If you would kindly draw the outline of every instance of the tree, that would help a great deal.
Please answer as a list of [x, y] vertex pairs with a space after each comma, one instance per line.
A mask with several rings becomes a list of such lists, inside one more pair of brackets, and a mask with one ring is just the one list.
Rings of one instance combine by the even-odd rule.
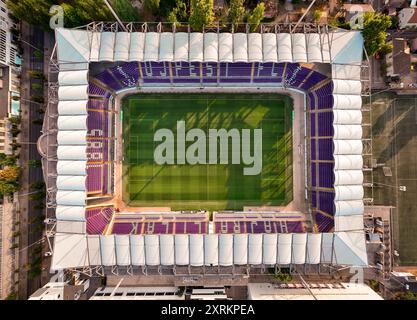
[[21, 123], [21, 117], [19, 116], [12, 116], [8, 118], [8, 120], [11, 124], [18, 125]]
[[0, 180], [0, 195], [2, 196], [6, 195], [10, 195], [17, 191], [18, 189], [18, 184], [16, 183], [8, 183], [4, 181]]
[[35, 182], [31, 184], [30, 185], [30, 189], [33, 190], [41, 190], [45, 188], [45, 183], [42, 181], [39, 181]]
[[177, 3], [176, 7], [173, 8], [169, 14], [167, 18], [167, 21], [176, 25], [177, 27], [181, 24], [178, 22], [182, 22], [186, 21], [187, 15], [187, 7], [185, 3], [181, 0], [179, 0]]
[[56, 2], [52, 0], [18, 0], [20, 1], [12, 0], [7, 0], [6, 5], [16, 18], [23, 20], [33, 25], [41, 26], [45, 30], [49, 30], [49, 19], [50, 21], [49, 11], [50, 7]]
[[180, 24], [178, 21], [177, 15], [177, 11], [175, 7], [169, 14], [167, 18], [167, 21], [171, 23], [176, 25], [177, 26], [181, 25]]
[[128, 0], [112, 0], [112, 4], [113, 8], [123, 22], [135, 22], [139, 21], [139, 17], [137, 9], [133, 7], [130, 1]]
[[0, 166], [15, 166], [16, 164], [16, 156], [12, 156], [4, 154], [5, 153], [0, 153]]
[[317, 23], [318, 22], [320, 21], [322, 14], [323, 13], [319, 10], [315, 10], [313, 14], [313, 21]]
[[19, 168], [16, 166], [8, 166], [1, 170], [0, 171], [0, 179], [1, 181], [10, 182], [14, 182], [18, 181], [19, 176], [20, 172]]
[[263, 2], [259, 2], [252, 12], [248, 17], [247, 21], [250, 25], [251, 29], [251, 31], [255, 31], [264, 17], [264, 8], [265, 10], [264, 4]]
[[160, 7], [160, 0], [146, 0], [146, 4], [147, 8], [155, 15], [159, 13], [158, 12]]
[[202, 30], [204, 25], [211, 25], [214, 20], [214, 5], [213, 0], [191, 0], [190, 15], [189, 22], [192, 28], [196, 30]]
[[374, 56], [378, 52], [387, 53], [392, 50], [392, 45], [387, 43], [386, 44], [387, 36], [386, 30], [391, 27], [392, 22], [390, 17], [386, 15], [378, 13], [370, 12], [365, 12], [363, 15], [363, 29], [362, 33], [364, 40], [364, 45], [367, 52], [369, 56]]
[[244, 0], [230, 0], [230, 8], [228, 14], [228, 18], [229, 22], [235, 25], [243, 21], [243, 18], [245, 13]]
[[32, 168], [37, 168], [41, 167], [41, 160], [29, 160], [28, 162], [28, 166]]

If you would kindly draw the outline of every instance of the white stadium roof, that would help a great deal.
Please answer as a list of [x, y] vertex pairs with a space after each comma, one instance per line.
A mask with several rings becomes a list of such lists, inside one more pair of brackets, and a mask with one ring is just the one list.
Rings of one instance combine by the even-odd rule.
[[[56, 217], [61, 223], [55, 237], [52, 269], [75, 268], [100, 265], [106, 266], [147, 265], [217, 265], [228, 266], [234, 264], [281, 264], [328, 263], [354, 265], [366, 265], [367, 261], [363, 228], [363, 216], [362, 131], [360, 65], [362, 61], [363, 40], [360, 32], [347, 32], [339, 30], [326, 34], [280, 33], [219, 33], [98, 32], [58, 28], [56, 34], [58, 63], [60, 69], [59, 78], [57, 175]], [[86, 203], [85, 179], [86, 171], [88, 72], [90, 62], [120, 62], [124, 61], [179, 61], [202, 62], [290, 62], [327, 63], [332, 65], [334, 130], [335, 216], [335, 228], [332, 234], [196, 235], [142, 235], [98, 236], [85, 234], [85, 218], [83, 214]]]

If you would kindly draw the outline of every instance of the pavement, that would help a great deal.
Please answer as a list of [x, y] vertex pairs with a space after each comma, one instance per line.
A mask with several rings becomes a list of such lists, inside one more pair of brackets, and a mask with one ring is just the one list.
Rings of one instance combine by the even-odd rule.
[[[36, 142], [41, 134], [41, 125], [31, 123], [34, 119], [38, 119], [42, 117], [38, 112], [40, 106], [35, 103], [29, 102], [31, 96], [36, 95], [30, 85], [35, 81], [29, 77], [29, 71], [32, 70], [44, 71], [44, 63], [43, 59], [38, 59], [34, 57], [35, 47], [43, 50], [44, 46], [44, 33], [41, 29], [29, 25], [23, 21], [21, 26], [22, 40], [22, 45], [24, 50], [23, 59], [21, 85], [21, 114], [22, 118], [21, 133], [21, 140], [20, 163], [22, 168], [20, 198], [19, 196], [20, 209], [20, 227], [21, 234], [20, 238], [19, 265], [20, 269], [19, 276], [19, 288], [18, 293], [19, 299], [27, 299], [27, 297], [41, 286], [41, 281], [40, 277], [30, 279], [24, 266], [31, 262], [29, 260], [32, 249], [36, 247], [34, 244], [42, 238], [42, 231], [34, 231], [34, 226], [29, 223], [34, 217], [44, 214], [43, 210], [33, 209], [33, 207], [37, 202], [32, 201], [27, 194], [30, 192], [29, 187], [32, 182], [43, 181], [42, 168], [29, 168], [27, 164], [28, 160], [41, 159], [36, 146]], [[53, 50], [48, 48], [49, 52]]]

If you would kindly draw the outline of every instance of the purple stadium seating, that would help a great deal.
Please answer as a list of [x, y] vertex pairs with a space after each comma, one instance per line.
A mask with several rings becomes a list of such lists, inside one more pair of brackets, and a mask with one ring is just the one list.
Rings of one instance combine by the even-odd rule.
[[90, 234], [102, 234], [105, 229], [107, 225], [110, 221], [112, 217], [113, 213], [113, 208], [111, 207], [106, 207], [104, 208], [103, 208], [86, 209], [87, 229], [87, 233]]
[[[108, 106], [108, 99], [112, 93], [108, 90], [116, 91], [143, 83], [167, 85], [168, 84], [197, 84], [201, 82], [205, 85], [227, 83], [275, 83], [303, 90], [307, 93], [307, 110], [318, 110], [329, 109], [329, 112], [314, 112], [309, 115], [311, 137], [310, 152], [312, 160], [333, 160], [333, 114], [331, 110], [333, 106], [333, 85], [327, 76], [297, 63], [219, 63], [209, 62], [203, 63], [191, 62], [127, 62], [103, 71], [95, 77], [98, 81], [89, 85], [89, 93], [91, 97], [88, 104], [89, 112], [88, 124], [89, 136], [105, 138], [109, 136], [109, 119], [107, 113], [92, 111], [96, 110], [106, 110]], [[90, 161], [99, 159], [106, 167], [102, 167], [103, 192], [108, 193], [111, 187], [108, 182], [109, 178], [109, 172], [112, 172], [111, 164], [105, 164], [109, 156], [109, 140], [97, 140], [91, 139], [88, 151], [91, 155]], [[327, 188], [331, 190], [334, 186], [333, 164], [319, 165], [315, 162], [311, 162], [311, 181], [313, 188]], [[324, 193], [318, 189], [312, 191], [313, 207], [330, 215], [334, 214], [332, 192]], [[266, 228], [255, 224], [250, 226], [243, 222], [233, 223], [224, 225], [227, 231], [248, 230], [255, 233]], [[195, 226], [189, 223], [176, 222], [175, 232], [180, 233], [195, 232], [200, 226]], [[286, 229], [303, 230], [302, 224], [287, 220]], [[97, 181], [95, 173], [92, 173], [93, 177], [87, 181], [93, 189]], [[154, 224], [154, 232], [164, 232], [167, 227]], [[328, 229], [333, 224], [321, 217], [324, 224], [324, 229]], [[272, 229], [276, 228], [278, 233], [283, 231], [281, 225], [272, 224]], [[114, 230], [124, 230], [124, 226], [116, 224]], [[102, 87], [96, 84], [102, 83]]]

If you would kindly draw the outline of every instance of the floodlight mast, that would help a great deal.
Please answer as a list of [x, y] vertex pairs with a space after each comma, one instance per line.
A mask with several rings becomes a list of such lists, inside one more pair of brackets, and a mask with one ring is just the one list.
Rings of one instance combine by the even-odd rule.
[[127, 28], [124, 25], [120, 19], [117, 14], [113, 9], [108, 1], [109, 0], [103, 0], [107, 7], [108, 7], [112, 14], [116, 19], [122, 28], [125, 32], [128, 32]]

